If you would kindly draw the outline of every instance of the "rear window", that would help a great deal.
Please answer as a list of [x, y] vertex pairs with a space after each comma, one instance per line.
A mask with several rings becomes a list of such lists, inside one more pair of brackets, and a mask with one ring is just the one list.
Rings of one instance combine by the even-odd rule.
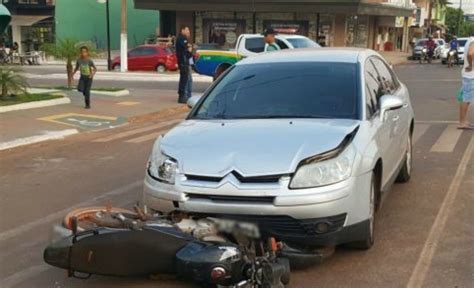
[[245, 48], [249, 51], [256, 53], [260, 53], [264, 52], [265, 44], [263, 38], [264, 37], [257, 37], [255, 38], [250, 38], [246, 39]]
[[315, 42], [309, 39], [305, 38], [289, 38], [286, 40], [292, 44], [294, 48], [310, 48], [319, 47], [319, 45], [315, 43]]
[[421, 40], [417, 42], [416, 45], [417, 46], [425, 46], [427, 41], [425, 40]]
[[359, 92], [357, 64], [348, 63], [290, 62], [288, 63], [272, 63], [239, 65], [235, 66], [212, 89], [194, 113], [192, 118], [203, 119], [254, 119], [277, 118], [335, 118], [358, 119]]

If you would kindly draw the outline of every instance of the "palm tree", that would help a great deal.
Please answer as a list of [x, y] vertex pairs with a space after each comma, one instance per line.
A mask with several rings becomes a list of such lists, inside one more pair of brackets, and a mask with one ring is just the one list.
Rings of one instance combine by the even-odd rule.
[[59, 60], [63, 60], [66, 62], [67, 84], [69, 88], [72, 88], [73, 82], [73, 63], [79, 55], [79, 50], [80, 46], [87, 46], [91, 52], [92, 50], [92, 45], [89, 43], [83, 43], [71, 38], [64, 39], [59, 39], [54, 43], [48, 43], [43, 45], [42, 48], [47, 54], [52, 56]]
[[1, 98], [4, 98], [11, 94], [19, 94], [26, 93], [29, 86], [27, 82], [25, 77], [19, 74], [18, 71], [10, 67], [0, 67], [0, 78], [1, 94]]

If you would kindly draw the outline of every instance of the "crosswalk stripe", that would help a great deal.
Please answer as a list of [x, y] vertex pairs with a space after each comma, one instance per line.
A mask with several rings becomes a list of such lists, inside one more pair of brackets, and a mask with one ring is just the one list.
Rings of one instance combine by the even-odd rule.
[[454, 149], [462, 133], [462, 130], [458, 129], [457, 130], [457, 125], [448, 125], [443, 132], [436, 142], [432, 147], [430, 151], [433, 152], [453, 152]]
[[179, 120], [175, 120], [164, 122], [141, 128], [127, 131], [121, 133], [115, 134], [94, 140], [93, 142], [107, 142], [124, 138], [138, 134], [158, 129], [160, 129], [169, 125], [173, 125], [183, 120], [181, 119], [177, 119]]
[[158, 137], [166, 131], [170, 129], [175, 126], [175, 124], [172, 124], [168, 125], [159, 131], [149, 134], [135, 138], [125, 141], [126, 143], [130, 143], [137, 144], [152, 140], [156, 139]]
[[418, 143], [417, 142], [425, 133], [431, 125], [427, 124], [417, 124], [415, 127], [413, 135], [412, 142], [414, 144]]

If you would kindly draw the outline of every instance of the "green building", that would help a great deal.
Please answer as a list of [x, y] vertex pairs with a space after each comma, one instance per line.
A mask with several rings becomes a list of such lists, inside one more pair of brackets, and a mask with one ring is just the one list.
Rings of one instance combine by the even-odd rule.
[[[56, 39], [72, 38], [83, 41], [90, 41], [96, 44], [98, 49], [105, 49], [107, 44], [106, 37], [106, 5], [100, 3], [96, 0], [56, 0], [55, 19]], [[147, 38], [155, 37], [159, 28], [159, 12], [155, 11], [134, 9], [134, 0], [128, 0], [128, 46], [133, 47], [143, 44]], [[111, 40], [111, 49], [116, 50], [120, 48], [121, 6], [121, 1], [114, 0], [110, 0], [110, 18]]]

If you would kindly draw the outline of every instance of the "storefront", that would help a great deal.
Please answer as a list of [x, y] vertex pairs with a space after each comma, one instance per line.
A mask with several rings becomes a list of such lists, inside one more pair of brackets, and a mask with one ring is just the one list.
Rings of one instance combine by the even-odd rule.
[[168, 33], [181, 25], [187, 25], [192, 29], [194, 43], [203, 43], [226, 48], [233, 47], [240, 34], [245, 33], [260, 33], [267, 27], [272, 27], [278, 32], [284, 34], [297, 34], [306, 36], [318, 42], [324, 46], [347, 46], [375, 48], [377, 18], [381, 15], [389, 16], [394, 21], [397, 16], [405, 19], [413, 13], [412, 9], [377, 3], [366, 3], [359, 0], [333, 1], [286, 1], [246, 0], [242, 1], [230, 0], [224, 1], [198, 0], [135, 0], [136, 9], [157, 9], [168, 19], [176, 19], [173, 23], [161, 23], [162, 33]]

